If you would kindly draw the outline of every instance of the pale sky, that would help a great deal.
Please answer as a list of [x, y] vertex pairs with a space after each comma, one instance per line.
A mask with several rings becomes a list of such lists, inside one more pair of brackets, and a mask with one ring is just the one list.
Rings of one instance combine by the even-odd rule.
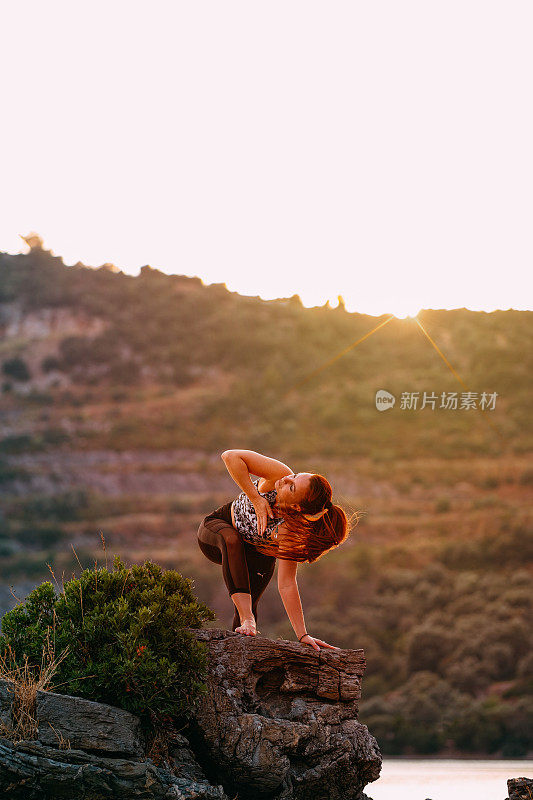
[[307, 306], [344, 296], [348, 310], [371, 314], [414, 313], [421, 308], [532, 309], [533, 193], [533, 6], [530, 0], [371, 0], [346, 2], [303, 0], [202, 0], [157, 2], [21, 0], [3, 4], [0, 14], [0, 251], [26, 251], [18, 235], [38, 231], [47, 247], [70, 264], [80, 260], [95, 267], [108, 261], [135, 275], [144, 263], [170, 273], [200, 276], [206, 283], [223, 282], [232, 290], [268, 298], [298, 294]]

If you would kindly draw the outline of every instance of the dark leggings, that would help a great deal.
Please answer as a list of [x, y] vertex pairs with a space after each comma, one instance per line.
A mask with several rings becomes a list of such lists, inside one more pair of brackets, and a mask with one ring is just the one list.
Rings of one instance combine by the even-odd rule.
[[[222, 566], [223, 577], [230, 596], [237, 592], [251, 594], [252, 611], [257, 622], [257, 603], [273, 575], [276, 561], [275, 557], [262, 554], [252, 545], [244, 540], [232, 524], [231, 515], [231, 501], [207, 515], [199, 526], [198, 535], [198, 543], [201, 550], [208, 559]], [[240, 617], [234, 604], [233, 630], [240, 625]]]

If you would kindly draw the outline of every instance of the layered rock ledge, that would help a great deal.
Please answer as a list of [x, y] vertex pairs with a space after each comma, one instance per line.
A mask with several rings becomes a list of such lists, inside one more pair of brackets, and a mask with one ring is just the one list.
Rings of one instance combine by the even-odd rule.
[[518, 777], [520, 778], [509, 779], [507, 780], [508, 794], [509, 795], [508, 800], [529, 800], [533, 795], [533, 779], [524, 777]]
[[[173, 761], [166, 770], [147, 758], [138, 718], [122, 710], [79, 698], [38, 691], [35, 712], [38, 724], [33, 740], [14, 743], [6, 737], [0, 738], [0, 789], [6, 798], [33, 800], [123, 798], [163, 798], [219, 800], [260, 798], [282, 800], [364, 800], [364, 786], [380, 777], [381, 757], [377, 741], [357, 719], [365, 662], [363, 650], [312, 650], [309, 646], [284, 640], [248, 637], [222, 630], [202, 630], [194, 633], [209, 649], [207, 692], [199, 702], [189, 726], [174, 737], [169, 749]], [[9, 726], [14, 687], [0, 681], [0, 721]]]

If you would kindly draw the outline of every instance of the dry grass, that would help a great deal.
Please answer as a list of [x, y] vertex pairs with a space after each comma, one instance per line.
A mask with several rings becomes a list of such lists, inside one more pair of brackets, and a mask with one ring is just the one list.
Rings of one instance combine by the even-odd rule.
[[54, 726], [48, 721], [47, 723], [54, 733], [58, 741], [58, 749], [62, 750], [71, 749], [71, 744], [69, 739], [65, 739], [61, 732], [56, 730]]
[[[17, 663], [14, 653], [10, 645], [0, 656], [0, 678], [10, 683], [12, 687], [13, 699], [11, 714], [11, 727], [0, 721], [0, 734], [5, 737], [15, 742], [36, 739], [38, 724], [36, 716], [36, 697], [37, 691], [45, 690], [50, 684], [52, 678], [62, 660], [66, 657], [69, 647], [65, 648], [59, 657], [56, 657], [49, 635], [42, 652], [41, 663], [36, 670], [25, 655], [23, 664]], [[67, 743], [59, 741], [60, 746], [65, 747]]]
[[146, 757], [151, 759], [156, 766], [170, 766], [170, 762], [169, 745], [172, 741], [172, 735], [163, 730], [158, 730], [148, 744]]

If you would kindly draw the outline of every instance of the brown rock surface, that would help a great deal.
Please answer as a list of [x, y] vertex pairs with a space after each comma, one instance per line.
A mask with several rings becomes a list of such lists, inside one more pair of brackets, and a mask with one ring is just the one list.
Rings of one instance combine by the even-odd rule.
[[381, 756], [376, 740], [357, 719], [362, 677], [366, 666], [363, 650], [313, 650], [307, 645], [287, 641], [245, 636], [222, 630], [198, 631], [196, 636], [208, 645], [210, 656], [208, 693], [199, 706], [188, 735], [196, 754], [206, 773], [224, 785], [229, 794], [238, 792], [240, 800], [253, 797], [267, 797], [324, 800], [359, 800], [366, 784], [379, 778]]
[[144, 743], [141, 735], [139, 719], [132, 714], [122, 709], [82, 698], [48, 692], [38, 691], [36, 699], [36, 716], [39, 721], [38, 739], [43, 744], [53, 746], [62, 738], [70, 743], [71, 748], [120, 757], [139, 756], [144, 754]]
[[16, 745], [0, 737], [0, 796], [6, 800], [101, 800], [108, 798], [118, 800], [228, 800], [221, 787], [212, 786], [205, 780], [197, 782], [188, 778], [178, 777], [168, 770], [156, 767], [150, 759], [124, 759], [99, 756], [75, 749], [61, 750], [43, 745], [36, 741], [25, 741]]
[[[35, 740], [16, 743], [0, 736], [0, 796], [31, 800], [117, 798], [222, 800], [270, 798], [280, 800], [364, 800], [363, 787], [380, 776], [381, 756], [376, 740], [356, 718], [365, 663], [363, 650], [322, 650], [318, 653], [306, 645], [288, 641], [244, 636], [223, 630], [194, 631], [209, 649], [207, 694], [199, 700], [191, 724], [170, 742], [167, 768], [157, 767], [145, 754], [138, 718], [123, 710], [79, 698], [47, 692], [37, 692], [36, 713], [39, 723]], [[11, 717], [12, 684], [0, 681], [0, 718], [5, 724]]]
[[507, 781], [509, 800], [529, 800], [533, 795], [533, 779], [524, 777], [517, 778], [509, 779]]

